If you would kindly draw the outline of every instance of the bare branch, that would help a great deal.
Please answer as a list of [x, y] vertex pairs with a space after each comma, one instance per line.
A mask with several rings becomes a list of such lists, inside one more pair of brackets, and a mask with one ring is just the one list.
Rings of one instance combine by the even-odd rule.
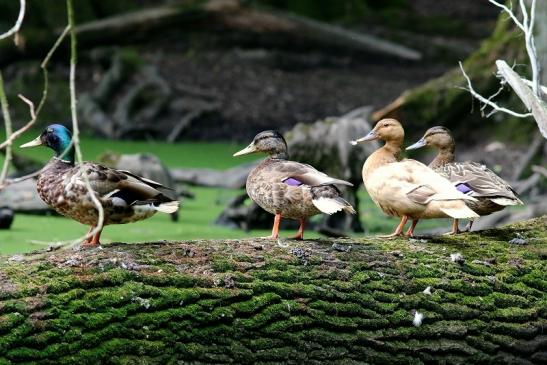
[[24, 181], [36, 177], [42, 172], [43, 168], [30, 174], [26, 175], [16, 178], [11, 179], [7, 179], [1, 184], [0, 185], [0, 190], [4, 189], [6, 186]]
[[13, 27], [6, 32], [2, 34], [0, 34], [0, 40], [7, 38], [18, 32], [21, 27], [25, 14], [26, 4], [26, 0], [20, 0], [20, 9], [18, 17]]
[[22, 134], [28, 130], [35, 122], [37, 117], [36, 112], [34, 107], [34, 103], [22, 95], [18, 93], [18, 97], [29, 106], [31, 116], [31, 120], [25, 125], [19, 129], [15, 132], [11, 133], [4, 142], [0, 144], [0, 150], [7, 147], [12, 145], [15, 139], [16, 139]]
[[511, 86], [513, 90], [521, 100], [533, 116], [543, 137], [547, 139], [547, 105], [525, 84], [520, 76], [503, 60], [497, 60], [496, 65], [500, 74]]
[[527, 31], [526, 30], [524, 26], [518, 19], [512, 10], [513, 9], [508, 8], [506, 5], [502, 4], [495, 0], [489, 0], [490, 3], [500, 8], [508, 14], [516, 25], [523, 31]]
[[[0, 103], [3, 117], [5, 125], [6, 138], [10, 139], [12, 132], [12, 126], [11, 117], [9, 113], [9, 107], [4, 88], [4, 83], [1, 71], [0, 73]], [[0, 175], [0, 184], [2, 186], [7, 176], [12, 159], [12, 154], [11, 143], [9, 143], [6, 148], [5, 158]]]
[[518, 113], [506, 108], [498, 106], [497, 104], [486, 98], [481, 95], [473, 89], [471, 81], [469, 77], [466, 73], [461, 62], [459, 62], [460, 68], [468, 84], [468, 88], [463, 88], [468, 91], [477, 99], [481, 102], [493, 108], [497, 112], [503, 112], [511, 115], [516, 117], [523, 118], [532, 116], [532, 113]]
[[[521, 77], [522, 81], [527, 85], [530, 87], [532, 87], [533, 82], [529, 80]], [[540, 89], [541, 89], [543, 93], [547, 94], [547, 87], [542, 85], [541, 84]]]

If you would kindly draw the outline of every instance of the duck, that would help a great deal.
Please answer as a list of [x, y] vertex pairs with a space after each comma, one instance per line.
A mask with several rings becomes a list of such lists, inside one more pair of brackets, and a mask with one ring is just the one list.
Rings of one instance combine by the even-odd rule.
[[374, 202], [385, 214], [402, 218], [392, 234], [379, 237], [388, 238], [402, 236], [406, 222], [411, 219], [412, 223], [405, 235], [412, 237], [417, 223], [420, 219], [443, 218], [457, 218], [461, 219], [479, 217], [464, 202], [477, 200], [457, 190], [449, 180], [441, 176], [427, 166], [418, 161], [410, 159], [399, 159], [404, 140], [404, 130], [400, 122], [395, 119], [388, 118], [380, 120], [366, 136], [350, 142], [354, 145], [373, 140], [381, 140], [386, 143], [370, 155], [364, 163], [362, 171], [363, 182], [367, 191]]
[[[179, 209], [179, 202], [166, 196], [161, 190], [168, 188], [154, 181], [139, 176], [127, 171], [110, 168], [100, 164], [91, 162], [84, 162], [80, 165], [75, 163], [75, 150], [73, 146], [71, 131], [61, 124], [51, 124], [35, 139], [22, 145], [21, 148], [44, 146], [53, 150], [55, 154], [40, 171], [37, 180], [37, 190], [40, 197], [44, 202], [60, 214], [91, 227], [84, 245], [89, 246], [96, 246], [100, 244], [100, 236], [105, 225], [122, 224], [139, 221], [150, 217], [157, 212], [173, 213]], [[84, 176], [87, 176], [94, 195], [99, 201], [104, 213], [103, 225], [95, 234], [90, 235], [96, 228], [99, 218], [99, 213], [86, 187]]]
[[[504, 180], [483, 164], [471, 161], [461, 162], [455, 162], [455, 141], [451, 132], [448, 128], [441, 126], [436, 126], [428, 129], [420, 140], [406, 148], [406, 150], [413, 150], [428, 146], [435, 148], [439, 151], [429, 165], [437, 173], [451, 181], [454, 186], [461, 192], [476, 199], [476, 201], [466, 201], [467, 206], [480, 216], [484, 216], [501, 210], [509, 206], [524, 204], [514, 189]], [[471, 219], [463, 231], [470, 231], [475, 220]], [[460, 232], [458, 220], [453, 223], [458, 233]]]
[[337, 212], [344, 211], [350, 214], [355, 214], [354, 208], [343, 198], [337, 185], [354, 186], [349, 182], [331, 177], [324, 173], [317, 170], [310, 165], [289, 160], [288, 147], [285, 139], [279, 132], [272, 130], [267, 130], [256, 135], [253, 140], [247, 147], [236, 153], [232, 156], [241, 156], [260, 152], [269, 155], [250, 172], [246, 181], [246, 190], [249, 197], [258, 205], [266, 211], [274, 215], [274, 222], [271, 235], [263, 238], [270, 239], [279, 239], [279, 226], [282, 218], [298, 220], [300, 224], [297, 235], [291, 238], [298, 240], [303, 240], [306, 221], [309, 217], [323, 213], [331, 215]]

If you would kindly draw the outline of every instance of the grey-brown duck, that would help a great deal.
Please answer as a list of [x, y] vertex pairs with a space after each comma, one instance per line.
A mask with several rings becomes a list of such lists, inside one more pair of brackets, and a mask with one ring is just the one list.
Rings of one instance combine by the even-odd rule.
[[[503, 209], [507, 206], [523, 204], [514, 189], [505, 181], [484, 165], [474, 162], [455, 162], [455, 141], [449, 129], [441, 126], [436, 126], [427, 130], [422, 138], [417, 142], [405, 149], [410, 150], [416, 149], [431, 145], [438, 150], [438, 154], [429, 165], [434, 171], [450, 180], [460, 192], [477, 199], [474, 201], [466, 201], [467, 205], [481, 217]], [[453, 232], [459, 233], [458, 219], [454, 219]], [[470, 230], [474, 221], [471, 219], [465, 230]]]
[[270, 155], [249, 173], [246, 184], [246, 189], [250, 198], [266, 211], [275, 215], [274, 223], [271, 236], [265, 238], [278, 239], [281, 218], [300, 220], [300, 227], [294, 239], [303, 239], [306, 219], [311, 216], [322, 213], [331, 214], [342, 211], [354, 214], [355, 210], [348, 202], [341, 197], [341, 191], [334, 185], [342, 185], [353, 186], [348, 182], [330, 177], [309, 165], [289, 160], [287, 144], [282, 135], [275, 131], [264, 131], [255, 136], [251, 144], [244, 149], [234, 154], [234, 156], [239, 156], [257, 152], [262, 152]]

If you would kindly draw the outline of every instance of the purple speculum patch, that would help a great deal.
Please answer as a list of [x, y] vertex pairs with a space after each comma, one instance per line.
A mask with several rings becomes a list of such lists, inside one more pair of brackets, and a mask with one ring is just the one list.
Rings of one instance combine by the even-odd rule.
[[291, 177], [289, 177], [281, 181], [290, 186], [299, 186], [303, 184], [302, 182], [298, 180]]
[[473, 191], [466, 183], [461, 183], [456, 185], [457, 190], [461, 192], [462, 193], [467, 194]]

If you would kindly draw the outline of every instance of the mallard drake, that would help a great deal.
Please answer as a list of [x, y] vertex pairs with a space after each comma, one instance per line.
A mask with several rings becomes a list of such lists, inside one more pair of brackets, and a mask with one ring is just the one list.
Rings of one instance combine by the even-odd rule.
[[286, 141], [280, 133], [271, 130], [258, 133], [248, 147], [234, 154], [234, 157], [259, 152], [267, 153], [269, 156], [250, 172], [246, 182], [246, 189], [250, 198], [266, 211], [275, 215], [273, 228], [271, 236], [265, 238], [277, 239], [281, 218], [300, 220], [300, 226], [297, 234], [293, 239], [303, 239], [306, 219], [311, 216], [322, 213], [331, 214], [341, 211], [355, 214], [353, 207], [341, 197], [341, 193], [335, 185], [342, 185], [353, 186], [349, 182], [333, 178], [317, 170], [310, 165], [288, 160], [288, 150]]
[[465, 201], [474, 201], [475, 199], [460, 192], [445, 178], [437, 174], [433, 170], [416, 160], [406, 159], [399, 161], [399, 157], [404, 138], [404, 130], [401, 124], [395, 119], [384, 119], [379, 121], [369, 134], [351, 143], [355, 144], [378, 139], [385, 141], [385, 145], [377, 150], [368, 157], [364, 164], [362, 172], [364, 184], [370, 196], [375, 203], [384, 213], [393, 216], [401, 217], [400, 223], [392, 234], [384, 237], [390, 237], [402, 235], [405, 224], [410, 217], [413, 222], [406, 234], [412, 236], [416, 225], [419, 219], [430, 218], [474, 218], [478, 215], [466, 206]]
[[[98, 211], [93, 203], [85, 185], [83, 174], [87, 175], [91, 186], [104, 211], [104, 221], [103, 226], [113, 224], [123, 224], [137, 221], [148, 218], [158, 211], [166, 213], [173, 213], [179, 208], [179, 202], [164, 195], [159, 189], [166, 189], [163, 185], [153, 181], [133, 174], [127, 171], [114, 169], [93, 162], [84, 162], [83, 166], [75, 165], [75, 152], [71, 142], [72, 137], [70, 131], [62, 125], [54, 124], [47, 127], [36, 139], [21, 146], [23, 148], [38, 146], [45, 146], [54, 150], [55, 155], [44, 167], [39, 174], [37, 182], [37, 190], [42, 200], [56, 211], [81, 223], [91, 226], [90, 233], [98, 223]], [[98, 245], [102, 229], [86, 241], [87, 245]]]
[[[467, 206], [479, 215], [484, 216], [503, 209], [507, 206], [523, 204], [515, 190], [505, 181], [484, 165], [474, 162], [455, 162], [455, 141], [449, 129], [441, 126], [436, 126], [427, 130], [421, 139], [405, 149], [412, 150], [428, 146], [432, 146], [438, 150], [438, 154], [429, 165], [436, 173], [450, 180], [459, 191], [476, 199], [476, 201], [466, 201]], [[459, 232], [458, 219], [454, 223], [455, 232]], [[470, 230], [474, 221], [471, 219], [465, 230]]]

